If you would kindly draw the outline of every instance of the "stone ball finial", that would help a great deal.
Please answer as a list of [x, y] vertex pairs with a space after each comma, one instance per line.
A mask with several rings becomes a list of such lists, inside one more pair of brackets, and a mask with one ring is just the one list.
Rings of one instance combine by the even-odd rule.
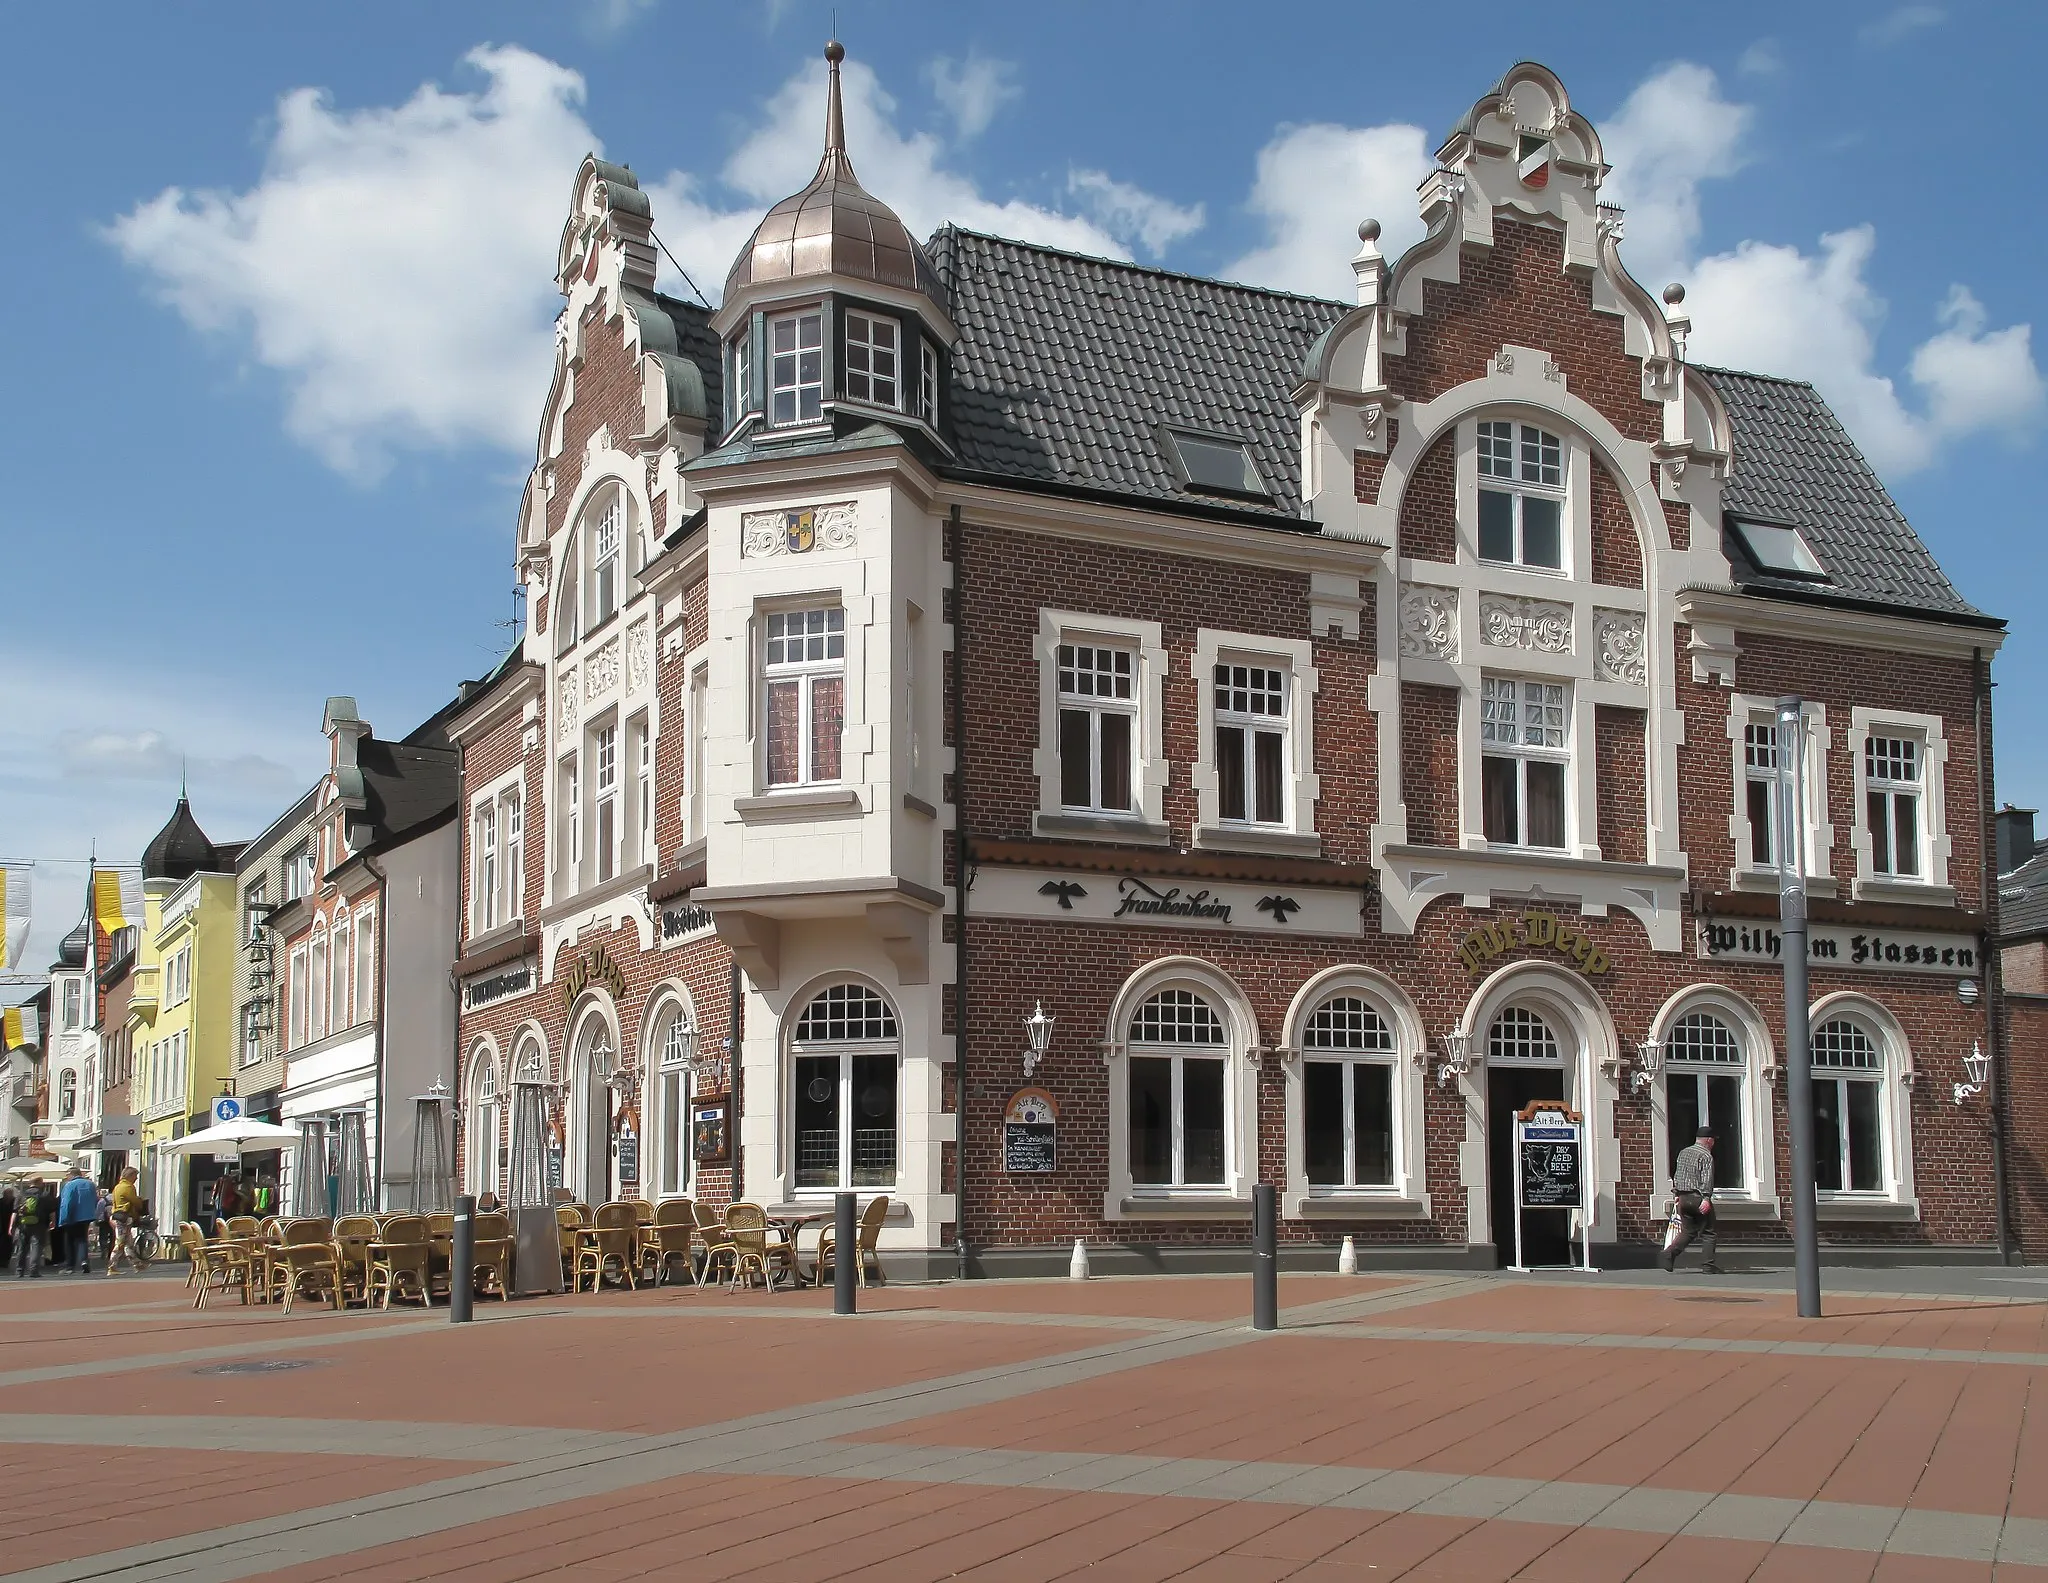
[[1361, 242], [1370, 245], [1376, 243], [1382, 233], [1382, 228], [1378, 219], [1368, 218], [1359, 225], [1357, 233]]
[[1665, 303], [1675, 308], [1684, 302], [1686, 295], [1685, 287], [1681, 283], [1672, 282], [1663, 289], [1662, 296]]
[[828, 62], [835, 66], [841, 63], [846, 55], [843, 45], [835, 39], [828, 42], [823, 53]]

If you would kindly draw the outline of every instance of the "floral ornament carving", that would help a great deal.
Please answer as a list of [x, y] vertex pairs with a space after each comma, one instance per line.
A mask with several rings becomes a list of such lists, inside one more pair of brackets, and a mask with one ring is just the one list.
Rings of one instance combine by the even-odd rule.
[[1481, 639], [1488, 646], [1557, 654], [1572, 652], [1572, 613], [1569, 607], [1542, 601], [1490, 596], [1481, 599], [1479, 614]]
[[583, 667], [585, 679], [585, 696], [593, 701], [617, 685], [619, 677], [619, 640], [615, 637], [587, 657]]
[[635, 625], [627, 635], [627, 681], [630, 690], [639, 690], [645, 685], [650, 669], [651, 653], [650, 630], [648, 623], [643, 620]]
[[1496, 354], [1494, 361], [1494, 368], [1496, 372], [1503, 374], [1512, 374], [1515, 367], [1515, 359], [1512, 353], [1503, 347]]
[[856, 544], [857, 515], [856, 502], [848, 501], [788, 510], [745, 513], [742, 517], [742, 558], [769, 558], [810, 553], [817, 549], [832, 550], [850, 548]]
[[1595, 612], [1595, 632], [1598, 649], [1598, 673], [1603, 679], [1638, 686], [1646, 685], [1647, 676], [1645, 616], [1639, 612], [1600, 610]]
[[558, 682], [558, 702], [557, 709], [558, 737], [565, 741], [573, 737], [578, 718], [578, 707], [579, 699], [577, 670], [572, 667], [561, 672]]
[[1454, 662], [1458, 659], [1458, 592], [1451, 588], [1410, 584], [1403, 589], [1399, 602], [1399, 651], [1402, 656], [1435, 659]]

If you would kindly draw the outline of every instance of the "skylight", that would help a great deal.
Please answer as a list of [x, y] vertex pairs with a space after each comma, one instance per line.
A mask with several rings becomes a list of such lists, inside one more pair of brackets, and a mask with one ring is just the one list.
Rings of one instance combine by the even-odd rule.
[[1265, 498], [1270, 494], [1244, 442], [1221, 437], [1198, 435], [1170, 429], [1165, 431], [1187, 488], [1196, 491]]
[[1796, 528], [1755, 522], [1739, 521], [1732, 525], [1746, 553], [1760, 571], [1775, 575], [1827, 581], [1828, 575]]

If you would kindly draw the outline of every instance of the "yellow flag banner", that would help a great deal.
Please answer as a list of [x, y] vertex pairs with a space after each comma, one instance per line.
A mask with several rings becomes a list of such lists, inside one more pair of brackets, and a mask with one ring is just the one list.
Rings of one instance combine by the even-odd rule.
[[31, 902], [31, 869], [26, 866], [0, 868], [0, 968], [19, 968], [30, 924]]
[[110, 936], [126, 926], [139, 927], [142, 920], [140, 875], [134, 871], [96, 870], [93, 875], [93, 902], [95, 917], [101, 928]]
[[36, 1045], [40, 1042], [41, 1030], [35, 1006], [20, 1005], [6, 1008], [4, 1012], [4, 1038], [0, 1038], [8, 1050]]

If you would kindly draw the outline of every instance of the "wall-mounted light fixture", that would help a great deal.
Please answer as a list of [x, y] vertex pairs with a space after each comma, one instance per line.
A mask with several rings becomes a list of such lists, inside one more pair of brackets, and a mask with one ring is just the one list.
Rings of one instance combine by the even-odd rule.
[[1640, 1092], [1650, 1087], [1660, 1069], [1663, 1051], [1663, 1042], [1651, 1037], [1645, 1037], [1637, 1044], [1635, 1069], [1630, 1076], [1630, 1092]]
[[1045, 1011], [1041, 1002], [1035, 1002], [1034, 1014], [1022, 1020], [1030, 1043], [1024, 1057], [1024, 1073], [1027, 1081], [1045, 1057], [1056, 1019]]
[[1447, 1059], [1437, 1067], [1437, 1082], [1440, 1087], [1448, 1086], [1453, 1080], [1461, 1080], [1468, 1076], [1472, 1068], [1471, 1036], [1464, 1032], [1449, 1032], [1439, 1036]]
[[1974, 1044], [1971, 1053], [1963, 1058], [1967, 1081], [1953, 1085], [1953, 1100], [1958, 1106], [1984, 1089], [1988, 1080], [1989, 1058], [1983, 1051], [1980, 1044]]

